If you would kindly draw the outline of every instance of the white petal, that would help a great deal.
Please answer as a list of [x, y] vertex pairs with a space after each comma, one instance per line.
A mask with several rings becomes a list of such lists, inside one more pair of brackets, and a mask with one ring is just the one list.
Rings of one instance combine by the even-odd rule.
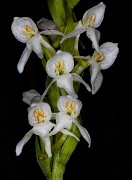
[[61, 130], [61, 132], [63, 132], [61, 133], [72, 136], [73, 137], [78, 141], [80, 141], [79, 138], [69, 131], [65, 129]]
[[35, 32], [36, 35], [38, 32], [37, 26], [36, 25], [32, 19], [28, 17], [23, 17], [21, 18], [17, 17], [16, 19], [15, 17], [12, 23], [11, 28], [13, 34], [18, 41], [25, 43], [29, 40], [28, 39], [24, 34], [23, 31], [23, 27], [26, 25], [30, 26]]
[[93, 84], [92, 85], [92, 94], [94, 94], [98, 91], [102, 84], [103, 79], [103, 75], [102, 75], [101, 71], [99, 71]]
[[45, 150], [49, 158], [50, 157], [52, 156], [51, 149], [51, 142], [49, 137], [45, 138], [42, 137], [43, 140], [45, 145]]
[[79, 82], [83, 84], [90, 93], [91, 89], [89, 85], [77, 74], [76, 73], [72, 73], [73, 80]]
[[[96, 37], [97, 43], [99, 43], [101, 35], [100, 31], [96, 29], [94, 29], [94, 32]], [[92, 48], [95, 49], [96, 49], [95, 46], [96, 45], [92, 43]]]
[[87, 27], [87, 23], [86, 23], [89, 16], [89, 15], [94, 14], [95, 16], [95, 20], [93, 24], [94, 29], [95, 28], [99, 27], [103, 20], [106, 6], [102, 1], [101, 3], [100, 3], [97, 5], [91, 8], [87, 11], [85, 13], [83, 16], [83, 25]]
[[64, 34], [57, 30], [47, 30], [40, 32], [40, 34], [49, 35], [59, 35], [64, 36]]
[[63, 61], [65, 66], [66, 72], [67, 74], [67, 72], [71, 72], [74, 67], [74, 63], [72, 55], [68, 52], [63, 51], [59, 50], [52, 58], [47, 61], [46, 67], [46, 71], [49, 76], [53, 78], [57, 77], [56, 72], [55, 74], [56, 62], [59, 60]]
[[54, 124], [49, 121], [47, 122], [36, 124], [34, 125], [33, 129], [33, 133], [40, 136], [44, 138], [45, 137], [49, 134], [49, 131], [53, 128]]
[[51, 86], [56, 80], [57, 79], [53, 79], [47, 87], [41, 97], [40, 102], [41, 100], [42, 102], [45, 97], [48, 91]]
[[89, 134], [87, 130], [79, 124], [77, 120], [73, 119], [74, 124], [75, 123], [79, 130], [84, 139], [88, 142], [90, 148], [91, 144], [91, 139]]
[[24, 146], [29, 140], [32, 136], [33, 134], [33, 130], [32, 129], [27, 133], [26, 134], [21, 140], [22, 141], [18, 141], [20, 142], [16, 145], [16, 154], [18, 157], [21, 153]]
[[74, 118], [75, 118], [79, 115], [82, 108], [82, 102], [81, 101], [77, 99], [72, 97], [73, 96], [66, 95], [68, 96], [60, 96], [58, 100], [57, 105], [59, 111], [67, 113], [66, 112], [66, 104], [70, 101], [74, 102], [75, 106], [76, 114], [71, 116]]
[[59, 112], [56, 117], [56, 124], [54, 128], [48, 135], [49, 136], [51, 136], [57, 134], [57, 133], [65, 128], [66, 128], [70, 129], [72, 125], [72, 122], [71, 117], [66, 114], [62, 112]]
[[[40, 98], [40, 95], [36, 90], [32, 89], [33, 90], [26, 91], [22, 93], [23, 99], [22, 97], [23, 102], [28, 103], [26, 104], [31, 105], [32, 101], [33, 103], [35, 101], [36, 102], [35, 100], [41, 99]], [[36, 98], [37, 98], [38, 99], [36, 99]]]
[[44, 103], [35, 103], [37, 104], [33, 104], [31, 108], [29, 110], [28, 117], [29, 123], [31, 126], [35, 126], [33, 125], [37, 124], [36, 120], [34, 116], [34, 111], [37, 109], [42, 109], [46, 117], [46, 122], [47, 122], [51, 119], [52, 115], [51, 109], [49, 105], [50, 104]]
[[46, 18], [41, 18], [38, 22], [37, 20], [37, 24], [36, 22], [38, 28], [42, 30], [53, 29], [51, 30], [56, 29], [56, 26], [54, 22], [53, 21]]
[[95, 50], [99, 52], [99, 47], [98, 42], [95, 32], [96, 31], [92, 28], [89, 28], [86, 32], [87, 37], [90, 38], [91, 42], [92, 40], [92, 46], [95, 48], [93, 49], [97, 49]]
[[68, 94], [76, 98], [78, 97], [74, 90], [73, 83], [73, 79], [71, 74], [66, 74], [59, 76], [57, 79], [57, 86], [64, 89], [67, 93]]
[[17, 65], [17, 69], [19, 73], [22, 73], [24, 69], [25, 65], [27, 62], [32, 51], [30, 50], [26, 47], [23, 52]]
[[41, 45], [41, 36], [39, 34], [33, 37], [27, 42], [27, 46], [29, 49], [34, 51], [41, 60], [43, 57], [43, 53]]
[[74, 37], [79, 35], [86, 31], [85, 27], [83, 26], [81, 21], [79, 21], [77, 25], [73, 31], [67, 34], [61, 39], [60, 43], [61, 43], [68, 38]]
[[100, 64], [101, 69], [108, 69], [115, 61], [119, 52], [118, 44], [116, 43], [108, 42], [106, 43], [105, 43], [100, 46], [100, 50], [103, 54], [105, 58]]

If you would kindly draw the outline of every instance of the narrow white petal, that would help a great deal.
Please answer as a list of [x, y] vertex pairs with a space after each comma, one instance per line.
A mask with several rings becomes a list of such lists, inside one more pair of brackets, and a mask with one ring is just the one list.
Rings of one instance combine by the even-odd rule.
[[80, 141], [79, 138], [69, 131], [65, 129], [61, 130], [61, 132], [63, 132], [61, 133], [72, 136], [73, 137], [78, 141]]
[[18, 41], [25, 43], [29, 40], [28, 39], [24, 34], [23, 31], [23, 27], [27, 25], [32, 28], [35, 32], [36, 35], [38, 32], [37, 26], [36, 25], [32, 19], [28, 17], [24, 17], [20, 18], [18, 16], [16, 19], [15, 17], [12, 23], [11, 28], [13, 34]]
[[89, 134], [87, 130], [79, 124], [77, 120], [73, 119], [73, 123], [75, 123], [79, 130], [84, 139], [88, 142], [90, 148], [91, 144], [91, 139]]
[[116, 43], [109, 42], [102, 44], [100, 47], [100, 52], [101, 50], [105, 58], [100, 64], [101, 69], [108, 69], [115, 61], [119, 52], [118, 44]]
[[16, 154], [18, 157], [21, 153], [24, 146], [29, 140], [32, 136], [33, 134], [33, 130], [32, 129], [27, 133], [26, 134], [21, 140], [22, 141], [18, 141], [20, 142], [16, 145]]
[[99, 47], [98, 42], [95, 32], [96, 31], [92, 28], [89, 28], [86, 32], [87, 37], [92, 41], [92, 46], [93, 44], [94, 49], [97, 49], [95, 50], [99, 52]]
[[51, 86], [56, 80], [57, 79], [53, 79], [47, 87], [44, 92], [41, 96], [40, 102], [41, 100], [42, 102], [45, 97], [48, 91]]
[[74, 90], [73, 83], [73, 79], [71, 74], [66, 74], [59, 76], [57, 79], [57, 86], [64, 89], [67, 93], [68, 94], [74, 97], [75, 98], [77, 98], [78, 97]]
[[40, 33], [40, 34], [49, 35], [59, 35], [63, 36], [65, 35], [61, 32], [57, 30], [46, 30], [41, 32]]
[[85, 27], [83, 26], [81, 21], [80, 20], [76, 27], [73, 31], [65, 35], [64, 36], [61, 40], [60, 43], [61, 43], [68, 38], [74, 37], [79, 35], [86, 31]]
[[91, 16], [91, 14], [95, 15], [95, 21], [93, 23], [93, 27], [95, 28], [99, 27], [102, 22], [104, 18], [104, 16], [106, 5], [102, 2], [97, 5], [93, 7], [86, 11], [84, 15], [83, 16], [83, 25], [87, 27], [87, 20], [90, 14]]
[[99, 71], [93, 84], [92, 85], [92, 94], [95, 94], [100, 88], [102, 84], [103, 79], [103, 75], [102, 75], [101, 71]]
[[53, 21], [46, 18], [41, 18], [38, 22], [37, 20], [37, 24], [36, 22], [38, 28], [42, 30], [53, 29], [51, 30], [56, 29], [56, 26], [54, 22]]
[[91, 89], [89, 85], [77, 74], [76, 73], [72, 73], [73, 80], [79, 82], [83, 84], [90, 93]]
[[[95, 34], [97, 42], [98, 43], [99, 43], [101, 35], [100, 31], [96, 29], [94, 29]], [[92, 48], [95, 49], [95, 44], [92, 43]]]
[[43, 140], [45, 145], [45, 150], [49, 158], [50, 157], [52, 156], [51, 149], [51, 142], [49, 137], [45, 138], [42, 137]]
[[89, 56], [73, 56], [73, 58], [80, 59], [84, 59], [88, 60], [89, 58]]
[[25, 65], [27, 62], [32, 51], [30, 50], [26, 47], [23, 52], [17, 65], [17, 69], [19, 73], [22, 73], [24, 69]]
[[70, 129], [72, 124], [72, 122], [71, 117], [66, 114], [62, 112], [59, 112], [56, 117], [56, 125], [55, 125], [53, 130], [47, 135], [50, 136], [57, 134], [60, 130], [61, 131], [65, 128], [66, 128]]
[[32, 89], [31, 90], [23, 92], [22, 94], [23, 98], [22, 97], [23, 102], [28, 103], [26, 104], [31, 105], [32, 101], [34, 101], [38, 99], [35, 99], [40, 97], [40, 95], [36, 90]]

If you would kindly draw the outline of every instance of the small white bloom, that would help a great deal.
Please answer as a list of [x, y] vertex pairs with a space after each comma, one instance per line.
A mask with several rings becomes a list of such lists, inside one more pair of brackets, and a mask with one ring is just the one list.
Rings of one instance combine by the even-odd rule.
[[35, 104], [36, 103], [32, 104], [30, 108], [28, 108], [29, 114], [28, 112], [28, 116], [29, 124], [34, 127], [22, 138], [22, 140], [17, 144], [16, 149], [16, 154], [17, 156], [20, 155], [24, 146], [32, 136], [34, 134], [39, 135], [42, 139], [45, 144], [45, 149], [48, 156], [49, 157], [53, 156], [52, 155], [51, 150], [51, 145], [50, 138], [48, 137], [46, 137], [51, 130], [54, 126], [54, 124], [50, 122], [50, 120], [52, 116], [52, 114], [50, 106], [46, 103], [39, 103]]
[[32, 89], [33, 90], [26, 91], [22, 93], [23, 99], [22, 97], [23, 102], [24, 102], [29, 105], [31, 105], [33, 103], [38, 103], [40, 100], [41, 96], [40, 95], [36, 90]]
[[[87, 37], [92, 41], [93, 47], [97, 50], [95, 51], [99, 51], [99, 48], [98, 43], [100, 34], [98, 31], [97, 33], [95, 28], [96, 28], [100, 26], [103, 20], [106, 6], [105, 6], [103, 2], [102, 2], [97, 5], [91, 8], [85, 12], [81, 21], [79, 21], [76, 27], [73, 31], [68, 34], [67, 34], [62, 38], [61, 43], [66, 39], [72, 37], [74, 37], [81, 34], [81, 33], [86, 32]], [[97, 34], [97, 38], [96, 36]]]
[[24, 50], [17, 65], [17, 70], [18, 68], [19, 73], [22, 73], [25, 65], [26, 64], [29, 57], [32, 51], [32, 50], [37, 54], [39, 58], [43, 58], [43, 51], [41, 45], [42, 45], [48, 49], [48, 50], [52, 52], [54, 51], [51, 45], [44, 40], [41, 35], [41, 34], [48, 35], [52, 34], [53, 35], [63, 35], [62, 33], [56, 30], [46, 30], [39, 33], [36, 25], [32, 19], [28, 17], [21, 17], [23, 18], [17, 17], [16, 19], [15, 17], [12, 23], [11, 28], [13, 34], [17, 40], [23, 43], [26, 43], [27, 45], [27, 46]]
[[80, 76], [75, 73], [69, 73], [73, 70], [74, 66], [74, 61], [72, 55], [68, 52], [63, 51], [59, 50], [52, 58], [47, 61], [46, 67], [46, 71], [49, 76], [53, 78], [53, 79], [45, 91], [42, 96], [42, 100], [44, 98], [48, 90], [52, 84], [52, 83], [56, 81], [59, 88], [64, 88], [67, 93], [68, 94], [74, 97], [77, 97], [77, 95], [74, 90], [73, 83], [73, 81], [77, 81], [83, 83], [87, 89], [88, 91], [92, 91], [91, 90], [88, 84], [84, 82], [84, 81]]
[[90, 61], [89, 61], [91, 65], [90, 74], [91, 72], [91, 80], [92, 90], [92, 94], [95, 94], [101, 86], [103, 80], [103, 76], [101, 72], [101, 69], [104, 70], [109, 68], [115, 61], [119, 52], [118, 44], [116, 43], [108, 42], [103, 44], [98, 48], [100, 49], [100, 53], [96, 51], [94, 52], [92, 57]]
[[[59, 132], [60, 131], [65, 130], [65, 128], [69, 130], [71, 129], [72, 123], [75, 123], [84, 139], [88, 142], [90, 148], [91, 143], [91, 139], [89, 134], [87, 130], [79, 124], [76, 118], [79, 116], [82, 106], [82, 105], [81, 101], [68, 95], [66, 96], [60, 96], [59, 101], [58, 99], [57, 105], [58, 109], [60, 112], [56, 114], [56, 124], [54, 128], [48, 135], [50, 136], [55, 134]], [[78, 141], [77, 137], [76, 138]]]

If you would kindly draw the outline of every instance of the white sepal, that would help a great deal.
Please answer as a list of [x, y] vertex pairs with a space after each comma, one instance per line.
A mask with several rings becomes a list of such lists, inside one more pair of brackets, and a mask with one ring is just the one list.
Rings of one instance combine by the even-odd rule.
[[115, 61], [119, 52], [118, 44], [117, 43], [107, 42], [105, 43], [100, 46], [100, 50], [103, 54], [104, 55], [104, 59], [100, 64], [101, 69], [108, 69]]
[[53, 21], [46, 18], [41, 18], [38, 22], [37, 20], [37, 24], [36, 22], [38, 28], [42, 30], [52, 29], [51, 30], [57, 29], [55, 23]]
[[17, 69], [19, 73], [22, 73], [24, 69], [25, 65], [27, 62], [29, 58], [32, 51], [33, 50], [30, 50], [26, 47], [23, 52], [17, 65]]
[[23, 102], [24, 102], [29, 105], [33, 104], [31, 103], [36, 103], [40, 101], [40, 95], [36, 90], [32, 89], [31, 90], [23, 92], [22, 94], [23, 98], [22, 97]]
[[32, 136], [33, 134], [33, 130], [32, 129], [27, 133], [26, 134], [21, 140], [20, 140], [16, 146], [16, 154], [18, 157], [21, 153], [24, 146], [29, 140]]

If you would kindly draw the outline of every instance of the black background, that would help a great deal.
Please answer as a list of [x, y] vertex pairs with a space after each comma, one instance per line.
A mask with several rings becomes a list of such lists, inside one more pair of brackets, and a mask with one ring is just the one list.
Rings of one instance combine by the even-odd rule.
[[[115, 180], [121, 180], [125, 179], [129, 173], [128, 169], [125, 173], [125, 167], [131, 167], [131, 163], [129, 154], [130, 146], [129, 135], [126, 136], [126, 132], [129, 133], [129, 122], [132, 117], [128, 118], [129, 106], [128, 106], [130, 98], [130, 87], [131, 81], [127, 79], [131, 75], [129, 68], [131, 65], [130, 36], [131, 38], [130, 19], [130, 13], [128, 1], [123, 2], [111, 0], [105, 0], [106, 8], [105, 17], [99, 29], [102, 35], [101, 37], [100, 44], [110, 41], [118, 43], [120, 51], [115, 63], [109, 69], [102, 71], [104, 78], [102, 86], [96, 95], [94, 96], [87, 92], [83, 85], [81, 85], [79, 93], [79, 98], [83, 103], [83, 107], [81, 114], [83, 119], [83, 125], [89, 132], [91, 136], [92, 142], [91, 148], [89, 149], [84, 139], [82, 138], [67, 165], [63, 180], [73, 179], [80, 180]], [[21, 93], [24, 91], [34, 88], [41, 94], [43, 92], [46, 74], [42, 69], [41, 62], [34, 53], [32, 53], [23, 73], [19, 74], [17, 71], [16, 66], [25, 45], [16, 40], [12, 34], [10, 27], [14, 17], [29, 17], [36, 21], [43, 17], [51, 19], [51, 17], [45, 0], [23, 0], [21, 1], [13, 2], [4, 1], [1, 7], [1, 23], [0, 28], [1, 42], [0, 55], [1, 53], [0, 64], [1, 69], [0, 72], [0, 115], [0, 173], [4, 180], [6, 179], [23, 180], [40, 180], [45, 179], [42, 172], [37, 163], [35, 155], [34, 144], [34, 135], [31, 139], [25, 146], [22, 153], [19, 157], [16, 157], [15, 152], [15, 147], [17, 143], [31, 127], [28, 123], [27, 118], [27, 105], [23, 103]], [[98, 4], [101, 1], [93, 0], [81, 0], [74, 10], [78, 20], [80, 20], [86, 10]], [[88, 82], [88, 71], [84, 75], [84, 80]], [[85, 42], [87, 43], [85, 36], [81, 35]], [[123, 150], [127, 149], [127, 153]]]

